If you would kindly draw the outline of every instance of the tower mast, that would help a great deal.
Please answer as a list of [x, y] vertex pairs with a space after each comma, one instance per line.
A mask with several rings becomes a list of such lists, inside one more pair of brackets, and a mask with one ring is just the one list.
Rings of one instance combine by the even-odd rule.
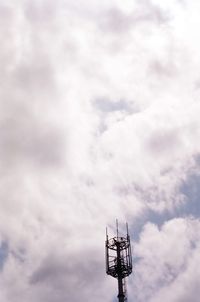
[[131, 274], [132, 272], [132, 260], [131, 249], [130, 238], [128, 230], [128, 225], [126, 222], [126, 228], [127, 232], [126, 237], [123, 237], [119, 236], [118, 226], [118, 222], [116, 219], [116, 230], [117, 236], [114, 237], [109, 239], [108, 234], [106, 228], [106, 240], [105, 244], [106, 250], [106, 272], [109, 276], [110, 275], [118, 280], [118, 298], [119, 302], [123, 302], [127, 301], [126, 289], [125, 278]]

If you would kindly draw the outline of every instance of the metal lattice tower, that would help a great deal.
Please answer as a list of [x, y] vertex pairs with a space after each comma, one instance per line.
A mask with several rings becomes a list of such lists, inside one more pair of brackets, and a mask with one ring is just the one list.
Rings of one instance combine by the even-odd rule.
[[106, 250], [106, 273], [111, 276], [117, 279], [118, 281], [118, 298], [119, 302], [123, 302], [127, 301], [126, 286], [125, 278], [128, 276], [132, 273], [132, 260], [131, 249], [130, 238], [128, 230], [128, 224], [126, 223], [127, 234], [126, 237], [123, 237], [119, 236], [118, 229], [118, 222], [116, 221], [117, 232], [117, 236], [109, 239], [108, 237], [107, 228], [106, 231], [106, 240], [105, 244]]

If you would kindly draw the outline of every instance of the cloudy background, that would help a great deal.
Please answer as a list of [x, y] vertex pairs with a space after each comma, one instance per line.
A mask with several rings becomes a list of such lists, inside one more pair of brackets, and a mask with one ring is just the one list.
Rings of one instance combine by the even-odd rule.
[[134, 272], [128, 280], [128, 296], [130, 302], [198, 302], [200, 293], [200, 208], [199, 204], [200, 188], [200, 50], [199, 27], [200, 2], [196, 0], [86, 0], [28, 0], [8, 1], [0, 0], [0, 210], [0, 301], [13, 302], [116, 301], [117, 289], [116, 280], [106, 275], [104, 253], [105, 226], [109, 226], [109, 234], [113, 235], [116, 216], [120, 222], [120, 228], [123, 234], [125, 220], [129, 223], [133, 248]]

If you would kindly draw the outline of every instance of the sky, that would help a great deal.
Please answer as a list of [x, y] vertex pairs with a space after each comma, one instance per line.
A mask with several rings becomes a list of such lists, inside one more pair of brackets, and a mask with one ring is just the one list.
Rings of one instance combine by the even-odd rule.
[[117, 301], [117, 281], [105, 273], [105, 229], [107, 225], [111, 237], [115, 235], [115, 218], [119, 220], [120, 233], [124, 234], [126, 220], [129, 225], [133, 254], [133, 273], [127, 280], [129, 302], [198, 302], [200, 293], [200, 142], [200, 41], [199, 37], [200, 19], [200, 3], [196, 0], [100, 0], [56, 0], [0, 0], [0, 204], [0, 302], [44, 302], [85, 301], [90, 302]]

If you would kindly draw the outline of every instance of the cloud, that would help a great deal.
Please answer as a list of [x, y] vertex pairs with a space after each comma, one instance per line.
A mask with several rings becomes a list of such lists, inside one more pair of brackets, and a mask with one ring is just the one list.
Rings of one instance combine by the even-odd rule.
[[[130, 277], [129, 298], [138, 301], [195, 301], [195, 294], [198, 294], [197, 281], [200, 275], [193, 268], [198, 267], [199, 227], [199, 216], [196, 198], [198, 194], [199, 118], [199, 40], [195, 32], [199, 25], [198, 6], [194, 1], [182, 3], [176, 0], [167, 2], [151, 1], [112, 1], [90, 2], [65, 0], [53, 1], [21, 1], [17, 4], [0, 0], [1, 25], [0, 36], [1, 47], [0, 54], [1, 71], [0, 98], [0, 177], [0, 206], [0, 260], [1, 272], [0, 299], [4, 302], [44, 301], [49, 302], [68, 300], [77, 301], [81, 299], [89, 301], [111, 300], [116, 294], [116, 282], [105, 275], [104, 260], [104, 241], [106, 224], [112, 229], [116, 216], [121, 221], [128, 220], [134, 240], [134, 275]], [[190, 288], [186, 294], [186, 282]]]
[[8, 246], [7, 242], [3, 241], [2, 243], [1, 241], [0, 252], [0, 269], [2, 270], [4, 266], [5, 261], [6, 262], [8, 254]]
[[[196, 302], [197, 291], [192, 292], [192, 288], [196, 288], [196, 281], [198, 278], [198, 271], [193, 270], [193, 267], [198, 265], [199, 260], [197, 256], [199, 247], [199, 237], [196, 231], [199, 227], [199, 221], [189, 218], [184, 219], [172, 219], [165, 223], [159, 230], [155, 224], [147, 224], [142, 232], [139, 243], [135, 247], [135, 255], [139, 257], [138, 261], [135, 268], [136, 274], [134, 289], [136, 292], [136, 297], [138, 294], [138, 301], [144, 301], [147, 299], [151, 301], [170, 301], [185, 301], [189, 298]], [[145, 291], [140, 290], [142, 285], [145, 289]], [[188, 289], [190, 293], [188, 295]]]

